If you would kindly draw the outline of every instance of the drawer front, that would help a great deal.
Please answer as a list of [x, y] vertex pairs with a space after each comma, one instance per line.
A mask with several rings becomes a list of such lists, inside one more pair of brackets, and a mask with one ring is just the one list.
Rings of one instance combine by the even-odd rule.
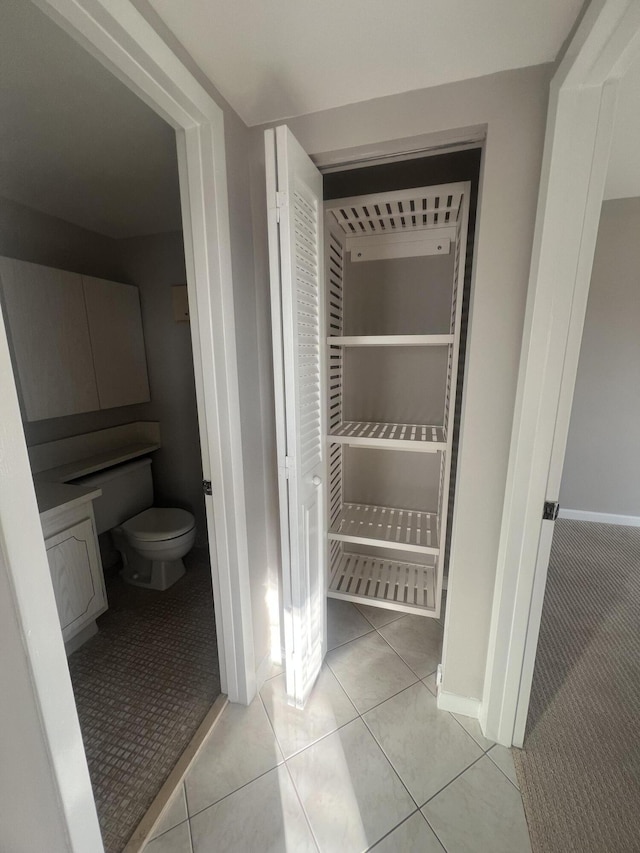
[[101, 566], [97, 550], [95, 535], [91, 519], [87, 518], [52, 537], [45, 542], [56, 602], [64, 638], [68, 638], [87, 622], [104, 610], [105, 597]]

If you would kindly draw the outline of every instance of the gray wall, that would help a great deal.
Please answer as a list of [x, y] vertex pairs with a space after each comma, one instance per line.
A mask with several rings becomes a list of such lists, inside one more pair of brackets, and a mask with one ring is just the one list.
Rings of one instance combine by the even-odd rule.
[[579, 362], [560, 496], [561, 508], [640, 517], [640, 300], [640, 197], [603, 202]]
[[207, 538], [202, 481], [202, 470], [190, 329], [189, 323], [176, 323], [173, 316], [171, 285], [186, 284], [183, 236], [181, 231], [117, 241], [122, 264], [127, 280], [139, 287], [151, 396], [151, 402], [144, 405], [145, 419], [159, 421], [161, 428], [162, 448], [153, 455], [153, 469], [156, 505], [180, 506], [195, 514], [198, 532], [197, 543], [205, 545]]
[[117, 241], [60, 219], [29, 208], [0, 196], [0, 255], [88, 275], [122, 281], [123, 271], [117, 249]]
[[[487, 140], [484, 154], [465, 384], [465, 393], [448, 600], [447, 637], [444, 653], [444, 689], [460, 696], [482, 697], [511, 430], [545, 126], [551, 66], [538, 66], [378, 99], [291, 119], [286, 122], [308, 153], [321, 153], [425, 134], [487, 125]], [[267, 281], [262, 152], [262, 128], [254, 128], [254, 195], [256, 256], [258, 280]]]

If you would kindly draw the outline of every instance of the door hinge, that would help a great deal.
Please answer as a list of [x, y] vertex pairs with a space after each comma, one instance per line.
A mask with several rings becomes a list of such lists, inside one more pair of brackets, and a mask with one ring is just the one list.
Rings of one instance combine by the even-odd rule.
[[290, 476], [290, 472], [294, 469], [295, 462], [294, 458], [289, 456], [285, 456], [285, 477], [288, 479]]
[[205, 495], [212, 495], [212, 482], [208, 480], [203, 480], [202, 484], [203, 488], [203, 491]]
[[545, 501], [543, 509], [543, 520], [548, 520], [555, 521], [558, 517], [560, 506], [558, 502], [549, 501]]
[[281, 217], [281, 209], [288, 205], [288, 197], [286, 193], [278, 191], [276, 191], [276, 220], [279, 224]]

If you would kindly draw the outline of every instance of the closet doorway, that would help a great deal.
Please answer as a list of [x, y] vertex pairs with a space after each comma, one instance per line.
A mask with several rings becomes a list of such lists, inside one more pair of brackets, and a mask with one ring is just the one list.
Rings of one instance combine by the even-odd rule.
[[[394, 164], [382, 174], [365, 168], [339, 174], [331, 192], [286, 126], [265, 132], [278, 448], [287, 688], [290, 700], [302, 707], [311, 690], [326, 651], [326, 597], [440, 619], [451, 531], [447, 518], [453, 504], [462, 384], [463, 303], [469, 304], [471, 269], [465, 277], [465, 260], [473, 253], [466, 238], [470, 205], [476, 206], [477, 190], [469, 180], [480, 161], [480, 149], [453, 166], [467, 182], [444, 184], [435, 157]], [[437, 175], [438, 185], [424, 186], [424, 175]], [[374, 192], [385, 179], [390, 192]]]

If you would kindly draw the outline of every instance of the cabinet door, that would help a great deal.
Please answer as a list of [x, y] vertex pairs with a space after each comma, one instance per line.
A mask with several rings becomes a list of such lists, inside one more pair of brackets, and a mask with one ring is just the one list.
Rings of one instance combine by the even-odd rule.
[[291, 702], [302, 708], [310, 693], [321, 667], [326, 645], [325, 521], [324, 450], [323, 324], [321, 290], [323, 259], [322, 228], [322, 177], [285, 125], [265, 132], [267, 175], [268, 219], [278, 456], [287, 693]]
[[93, 618], [105, 609], [106, 602], [101, 565], [96, 545], [94, 529], [90, 519], [86, 519], [46, 540], [45, 544], [57, 607], [64, 639], [68, 639]]
[[150, 401], [150, 396], [138, 288], [131, 286], [91, 277], [83, 276], [84, 291], [99, 399], [101, 409], [123, 406]]
[[32, 421], [97, 410], [99, 406], [83, 292], [81, 275], [7, 258], [0, 258], [0, 275], [4, 303], [24, 412], [25, 420]]

